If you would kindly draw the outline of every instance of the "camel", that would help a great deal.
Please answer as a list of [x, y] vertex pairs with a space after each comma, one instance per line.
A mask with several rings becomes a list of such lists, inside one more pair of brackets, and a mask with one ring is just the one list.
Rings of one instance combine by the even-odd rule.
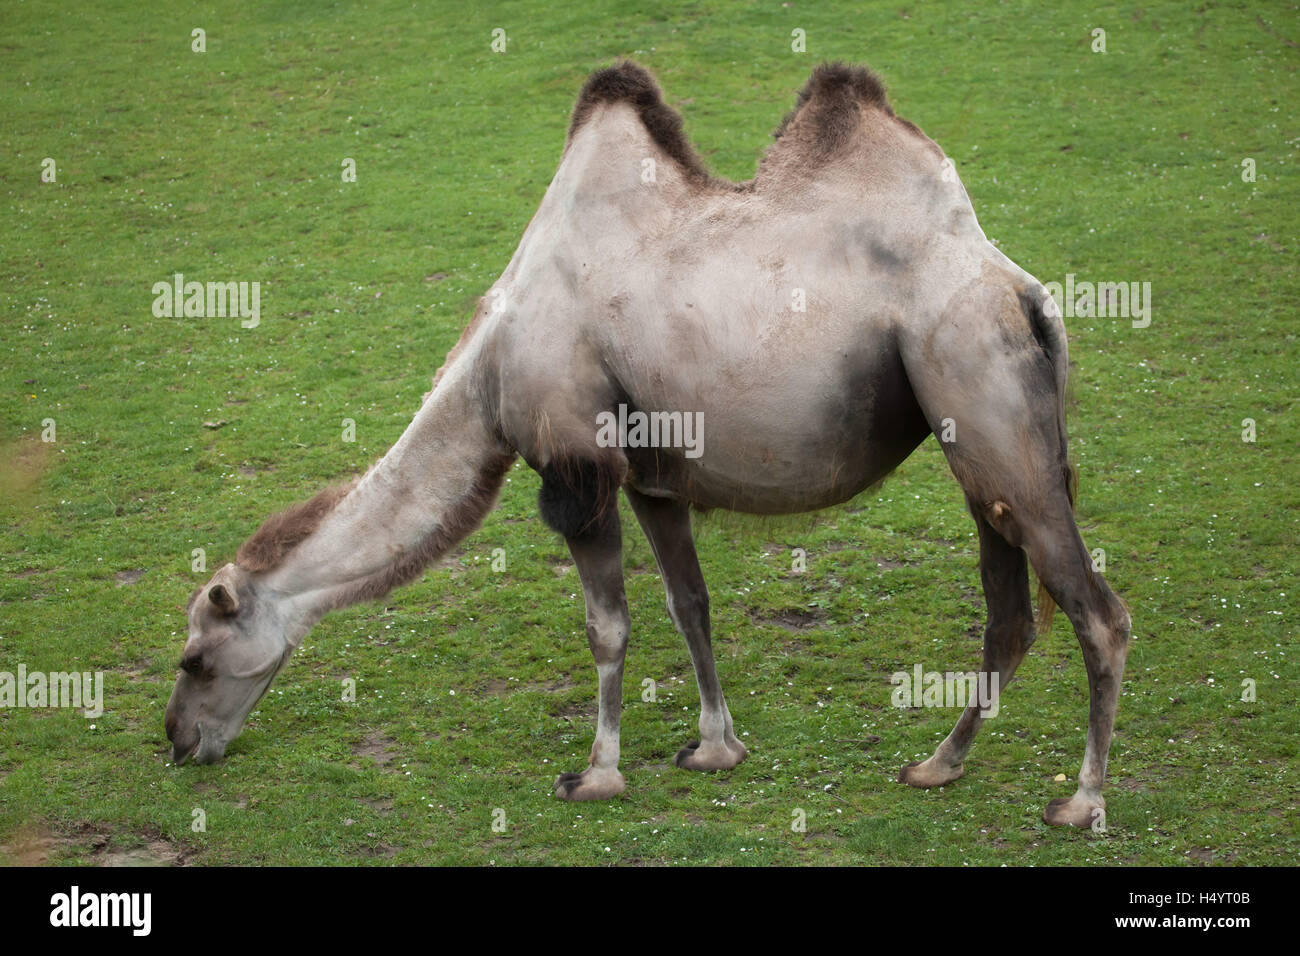
[[[809, 512], [843, 502], [884, 478], [930, 434], [936, 434], [977, 526], [987, 617], [981, 670], [999, 694], [1058, 605], [1070, 619], [1083, 652], [1091, 695], [1086, 746], [1075, 794], [1046, 805], [1046, 823], [1089, 827], [1105, 807], [1102, 786], [1130, 631], [1129, 613], [1095, 568], [1077, 528], [1063, 407], [1068, 363], [1065, 328], [1045, 287], [986, 240], [961, 181], [938, 145], [892, 111], [880, 81], [865, 68], [833, 63], [816, 68], [749, 182], [730, 182], [709, 174], [649, 72], [622, 61], [590, 76], [578, 96], [559, 167], [505, 272], [485, 295], [405, 433], [364, 476], [270, 518], [188, 602], [188, 636], [164, 723], [176, 763], [217, 761], [308, 630], [330, 610], [374, 599], [413, 579], [477, 527], [494, 502], [507, 469], [520, 457], [541, 476], [540, 515], [566, 541], [583, 587], [587, 636], [598, 674], [598, 717], [588, 767], [559, 777], [553, 791], [564, 800], [607, 800], [626, 789], [619, 767], [623, 671], [630, 626], [621, 562], [620, 489], [651, 545], [665, 586], [669, 614], [689, 649], [700, 693], [699, 737], [673, 758], [680, 769], [724, 772], [746, 759], [712, 659], [708, 590], [694, 548], [689, 510], [725, 509], [762, 515]], [[899, 780], [914, 787], [938, 787], [958, 779], [984, 713], [974, 701], [928, 759], [902, 767]], [[1041, 583], [1038, 627], [1029, 588], [1030, 565]], [[681, 440], [687, 420], [703, 427], [694, 444]]]

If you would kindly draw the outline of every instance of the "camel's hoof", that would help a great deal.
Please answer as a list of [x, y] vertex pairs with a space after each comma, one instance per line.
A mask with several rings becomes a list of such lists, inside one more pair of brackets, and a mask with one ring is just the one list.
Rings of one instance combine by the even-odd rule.
[[743, 744], [734, 738], [720, 743], [703, 744], [696, 740], [680, 750], [674, 757], [674, 764], [680, 768], [707, 772], [732, 769], [747, 758], [747, 750]]
[[901, 769], [898, 775], [898, 781], [913, 787], [925, 789], [945, 785], [958, 779], [964, 774], [964, 764], [960, 764], [955, 767], [939, 764], [932, 757], [922, 762], [912, 762]]
[[1073, 796], [1066, 798], [1057, 798], [1050, 801], [1043, 813], [1043, 820], [1050, 825], [1059, 826], [1072, 826], [1083, 829], [1104, 828], [1104, 800], [1099, 797], [1090, 797], [1077, 791]]
[[625, 790], [626, 784], [622, 774], [616, 769], [603, 769], [590, 767], [585, 771], [578, 773], [564, 773], [559, 776], [554, 785], [555, 795], [562, 799], [570, 801], [583, 801], [604, 800], [612, 798]]

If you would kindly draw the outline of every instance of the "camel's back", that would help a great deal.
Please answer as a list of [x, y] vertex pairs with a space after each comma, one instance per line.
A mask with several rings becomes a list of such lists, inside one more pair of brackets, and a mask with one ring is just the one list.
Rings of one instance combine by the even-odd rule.
[[[891, 468], [925, 431], [898, 360], [898, 323], [933, 321], [950, 290], [977, 273], [992, 250], [980, 232], [964, 190], [935, 144], [893, 114], [861, 71], [817, 73], [751, 182], [737, 185], [707, 176], [663, 101], [646, 93], [645, 75], [608, 74], [581, 97], [561, 165], [495, 294], [506, 306], [493, 326], [491, 355], [501, 386], [506, 431], [524, 454], [541, 440], [571, 447], [592, 434], [596, 413], [621, 401], [635, 408], [705, 412], [712, 456], [680, 462], [672, 483], [690, 482], [706, 504], [725, 499], [745, 476], [765, 469], [781, 486], [804, 485], [815, 500], [836, 501]], [[828, 457], [840, 463], [834, 476], [802, 469]], [[543, 429], [532, 421], [536, 407], [548, 409]], [[870, 452], [863, 446], [863, 429], [877, 431]], [[768, 511], [759, 494], [748, 507]]]
[[935, 144], [868, 95], [848, 76], [828, 93], [819, 86], [788, 118], [753, 181], [737, 184], [710, 178], [684, 141], [646, 124], [645, 109], [624, 100], [600, 100], [579, 108], [582, 121], [571, 135], [563, 161], [521, 248], [518, 283], [525, 288], [561, 288], [566, 304], [553, 306], [572, 317], [586, 342], [600, 343], [601, 360], [632, 375], [635, 368], [673, 362], [675, 356], [703, 362], [720, 374], [737, 373], [763, 356], [763, 367], [809, 365], [830, 350], [860, 349], [878, 337], [883, 344], [897, 321], [923, 321], [948, 292], [978, 273], [981, 260], [992, 254], [959, 181]]
[[557, 253], [560, 267], [584, 279], [574, 290], [605, 319], [609, 299], [626, 305], [640, 298], [648, 308], [661, 307], [664, 296], [714, 300], [713, 316], [723, 311], [763, 314], [798, 307], [800, 298], [836, 299], [845, 308], [897, 300], [908, 285], [933, 284], [935, 274], [955, 275], [954, 261], [985, 252], [987, 244], [953, 166], [934, 142], [890, 109], [880, 82], [865, 69], [836, 64], [817, 68], [750, 182], [733, 183], [710, 176], [683, 134], [679, 116], [666, 105], [651, 76], [631, 63], [594, 73], [579, 98], [563, 160], [539, 213], [545, 244]]

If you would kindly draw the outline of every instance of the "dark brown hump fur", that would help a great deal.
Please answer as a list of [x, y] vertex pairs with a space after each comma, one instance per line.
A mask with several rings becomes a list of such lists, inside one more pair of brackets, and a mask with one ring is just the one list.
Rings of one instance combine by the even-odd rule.
[[778, 140], [797, 129], [818, 160], [829, 157], [850, 141], [859, 124], [859, 105], [876, 107], [890, 117], [895, 115], [887, 100], [885, 87], [878, 77], [865, 68], [837, 62], [817, 66], [804, 87], [798, 92], [796, 104], [774, 133], [774, 138]]
[[642, 123], [654, 142], [692, 178], [703, 180], [712, 178], [684, 134], [681, 116], [664, 102], [660, 88], [651, 74], [639, 65], [629, 61], [621, 61], [613, 66], [591, 74], [583, 86], [572, 114], [568, 135], [570, 140], [587, 119], [594, 108], [603, 103], [626, 102], [636, 110]]

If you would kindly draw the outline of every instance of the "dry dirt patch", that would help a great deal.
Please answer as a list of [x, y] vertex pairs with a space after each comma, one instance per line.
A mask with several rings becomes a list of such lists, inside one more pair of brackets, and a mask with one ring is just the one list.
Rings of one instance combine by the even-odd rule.
[[18, 866], [56, 865], [71, 855], [87, 859], [91, 865], [106, 867], [156, 867], [185, 865], [186, 849], [174, 845], [155, 832], [135, 835], [140, 844], [124, 847], [113, 840], [113, 832], [84, 824], [66, 832], [57, 832], [38, 824], [19, 829], [5, 844], [0, 844], [0, 859]]

